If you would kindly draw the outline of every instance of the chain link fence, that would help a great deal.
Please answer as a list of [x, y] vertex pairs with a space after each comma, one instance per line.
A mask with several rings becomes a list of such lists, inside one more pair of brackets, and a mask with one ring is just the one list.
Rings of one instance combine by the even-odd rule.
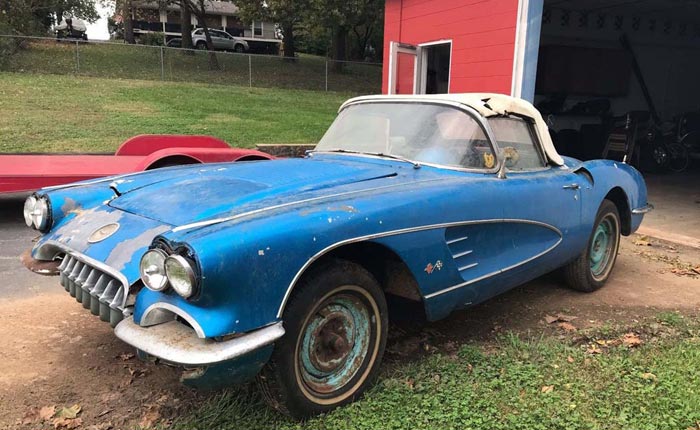
[[174, 48], [162, 46], [134, 45], [121, 43], [85, 41], [19, 36], [0, 35], [0, 71], [25, 73], [54, 74], [114, 78], [211, 83], [227, 85], [342, 92], [360, 94], [381, 93], [382, 64], [362, 62], [338, 62], [315, 56], [302, 55], [294, 59], [272, 56]]

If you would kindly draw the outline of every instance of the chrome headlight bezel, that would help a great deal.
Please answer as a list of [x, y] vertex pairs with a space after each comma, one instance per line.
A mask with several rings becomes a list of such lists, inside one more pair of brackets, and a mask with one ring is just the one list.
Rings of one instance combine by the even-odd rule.
[[[154, 248], [147, 251], [142, 257], [139, 264], [139, 272], [141, 280], [147, 288], [153, 291], [163, 291], [170, 285], [167, 276], [165, 268], [165, 262], [168, 257], [167, 253], [161, 249], [157, 248]], [[148, 273], [149, 268], [151, 270], [158, 270], [160, 275], [162, 278], [159, 283], [152, 282], [152, 277], [153, 273]], [[161, 261], [150, 263], [147, 261], [150, 258], [159, 258], [163, 260]]]
[[198, 278], [194, 263], [184, 256], [177, 254], [172, 254], [165, 259], [165, 271], [170, 285], [176, 293], [186, 299], [190, 299], [196, 295], [198, 284]]

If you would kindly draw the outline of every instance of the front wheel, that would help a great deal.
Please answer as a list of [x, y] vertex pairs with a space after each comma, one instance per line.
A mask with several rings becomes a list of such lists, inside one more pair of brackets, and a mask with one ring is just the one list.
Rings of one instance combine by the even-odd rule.
[[376, 378], [385, 347], [387, 334], [387, 307], [384, 295], [378, 283], [370, 273], [357, 264], [343, 260], [337, 260], [315, 270], [303, 279], [290, 299], [283, 315], [286, 334], [276, 345], [271, 359], [257, 378], [265, 398], [272, 407], [296, 418], [303, 418], [328, 411], [336, 407], [356, 400]]
[[598, 290], [605, 284], [611, 273], [615, 263], [620, 243], [620, 217], [616, 205], [609, 200], [604, 200], [598, 211], [593, 230], [589, 239], [588, 245], [582, 254], [563, 268], [564, 275], [569, 286], [574, 289], [585, 292], [592, 292]]
[[245, 51], [245, 49], [243, 45], [241, 44], [236, 44], [234, 47], [234, 52], [239, 53], [244, 53]]

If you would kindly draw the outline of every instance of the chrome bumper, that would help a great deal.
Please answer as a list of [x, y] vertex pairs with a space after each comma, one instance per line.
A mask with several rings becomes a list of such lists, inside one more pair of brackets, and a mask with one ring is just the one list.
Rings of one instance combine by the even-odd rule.
[[133, 317], [129, 317], [120, 322], [115, 329], [116, 336], [123, 341], [148, 354], [170, 363], [185, 366], [201, 366], [219, 363], [237, 358], [270, 344], [284, 335], [285, 331], [281, 322], [250, 332], [234, 339], [218, 342], [211, 339], [205, 339], [199, 338], [193, 329], [178, 321], [172, 321], [148, 327], [142, 327], [133, 322]]
[[655, 207], [651, 204], [646, 204], [645, 206], [638, 208], [632, 209], [632, 214], [645, 214], [652, 211]]

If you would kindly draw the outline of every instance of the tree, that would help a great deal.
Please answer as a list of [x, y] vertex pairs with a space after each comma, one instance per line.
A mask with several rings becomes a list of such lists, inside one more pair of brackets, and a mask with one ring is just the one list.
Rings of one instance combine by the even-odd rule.
[[348, 57], [347, 52], [349, 35], [351, 31], [357, 37], [358, 51], [357, 55], [364, 58], [368, 43], [373, 33], [383, 18], [384, 0], [310, 0], [311, 8], [307, 18], [311, 25], [320, 25], [331, 30], [331, 58], [336, 61], [333, 70], [342, 71], [343, 65], [342, 61], [346, 61]]
[[283, 46], [284, 56], [288, 58], [294, 58], [296, 54], [295, 32], [298, 26], [302, 23], [304, 15], [306, 14], [310, 5], [310, 0], [236, 0], [236, 4], [239, 8], [240, 19], [245, 22], [251, 22], [255, 20], [262, 20], [274, 22], [280, 26], [283, 36]]
[[214, 51], [213, 43], [209, 29], [206, 23], [206, 0], [171, 0], [171, 3], [177, 5], [181, 8], [187, 8], [191, 14], [194, 14], [197, 19], [198, 23], [202, 28], [204, 32], [208, 51], [209, 51], [209, 66], [211, 70], [218, 70], [219, 68], [218, 60]]
[[186, 49], [190, 49], [194, 46], [192, 45], [191, 24], [191, 12], [189, 8], [180, 6], [181, 40], [181, 47]]
[[28, 35], [34, 34], [43, 35], [55, 24], [61, 21], [64, 13], [71, 15], [90, 22], [95, 22], [99, 17], [95, 5], [95, 0], [1, 0], [0, 5], [0, 17], [11, 32]]

